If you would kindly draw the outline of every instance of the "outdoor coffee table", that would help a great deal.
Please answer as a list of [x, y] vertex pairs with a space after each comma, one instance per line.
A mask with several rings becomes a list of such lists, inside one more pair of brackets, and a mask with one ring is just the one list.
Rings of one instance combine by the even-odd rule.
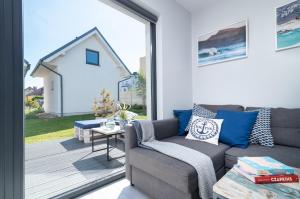
[[[97, 128], [93, 128], [91, 129], [92, 137], [91, 139], [92, 143], [92, 152], [100, 151], [102, 150], [106, 150], [107, 161], [111, 160], [110, 159], [109, 154], [109, 149], [114, 148], [116, 148], [118, 140], [116, 136], [121, 135], [125, 133], [125, 131], [120, 129], [120, 126], [115, 126], [115, 128], [114, 129], [110, 129], [104, 126]], [[104, 139], [102, 138], [106, 138], [106, 147], [95, 150], [95, 140]], [[110, 139], [111, 137], [115, 137], [115, 146], [112, 146], [110, 143]], [[125, 157], [125, 155], [121, 156], [117, 158]]]
[[[267, 199], [293, 199], [300, 198], [300, 183], [288, 183], [266, 184], [256, 184], [241, 175], [233, 169], [229, 170], [213, 187], [213, 199], [240, 199], [244, 198]], [[300, 174], [300, 169], [295, 169], [295, 174], [299, 176]]]

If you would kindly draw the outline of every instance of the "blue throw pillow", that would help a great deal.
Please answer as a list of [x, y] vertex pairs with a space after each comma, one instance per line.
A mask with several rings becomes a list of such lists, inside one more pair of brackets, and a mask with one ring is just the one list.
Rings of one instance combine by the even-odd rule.
[[178, 119], [179, 123], [179, 131], [178, 129], [179, 134], [177, 134], [181, 136], [185, 135], [186, 131], [185, 133], [185, 128], [186, 128], [188, 124], [192, 114], [192, 109], [188, 110], [174, 110], [173, 112], [175, 117]]
[[225, 110], [219, 110], [216, 115], [216, 119], [221, 119], [225, 120], [223, 122], [219, 140], [223, 143], [224, 143], [233, 147], [243, 148], [247, 148], [249, 144], [249, 138], [257, 117], [258, 113], [259, 112], [237, 112]]

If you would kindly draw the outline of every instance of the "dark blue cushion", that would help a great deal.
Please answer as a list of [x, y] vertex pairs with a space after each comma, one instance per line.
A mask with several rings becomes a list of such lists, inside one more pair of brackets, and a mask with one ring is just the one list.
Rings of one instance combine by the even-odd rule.
[[258, 112], [238, 112], [223, 110], [219, 110], [216, 115], [216, 119], [222, 119], [224, 120], [222, 124], [220, 135], [220, 139], [219, 137], [220, 142], [224, 143], [232, 147], [245, 148], [247, 148], [249, 144], [249, 138], [257, 117]]
[[179, 123], [179, 127], [178, 131], [180, 136], [185, 135], [186, 131], [185, 133], [185, 128], [186, 128], [188, 124], [192, 114], [192, 109], [188, 110], [174, 110], [173, 112], [175, 117], [178, 119]]
[[79, 121], [75, 121], [74, 126], [75, 127], [77, 127], [83, 129], [88, 129], [100, 127], [100, 125], [104, 123], [104, 121], [105, 123], [107, 119], [97, 119], [95, 120], [89, 120]]

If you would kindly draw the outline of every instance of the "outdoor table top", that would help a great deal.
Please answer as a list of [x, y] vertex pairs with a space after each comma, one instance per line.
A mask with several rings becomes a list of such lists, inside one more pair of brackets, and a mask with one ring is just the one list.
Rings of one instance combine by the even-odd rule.
[[117, 125], [113, 128], [115, 129], [111, 129], [104, 126], [96, 128], [92, 128], [91, 130], [97, 133], [99, 133], [105, 135], [112, 135], [121, 134], [125, 133], [125, 131], [120, 129], [120, 126]]
[[[225, 198], [231, 199], [252, 198], [263, 199], [268, 198], [272, 199], [279, 198], [281, 199], [300, 198], [300, 183], [285, 183], [263, 184], [256, 184], [241, 175], [233, 169], [227, 172], [213, 187], [214, 194], [214, 198], [224, 199]], [[295, 174], [299, 176], [300, 174], [300, 169], [295, 168]]]

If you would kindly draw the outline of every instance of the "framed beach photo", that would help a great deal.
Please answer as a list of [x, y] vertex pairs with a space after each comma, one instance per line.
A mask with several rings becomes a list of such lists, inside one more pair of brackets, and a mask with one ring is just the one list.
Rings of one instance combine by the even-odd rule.
[[247, 19], [242, 21], [238, 22], [221, 29], [219, 29], [213, 32], [199, 36], [198, 40], [197, 61], [197, 66], [204, 66], [223, 62], [228, 61], [239, 59], [246, 58], [248, 54], [248, 23]]
[[292, 48], [299, 47], [300, 45], [300, 0], [297, 0], [282, 6], [276, 8], [276, 50], [278, 51]]

